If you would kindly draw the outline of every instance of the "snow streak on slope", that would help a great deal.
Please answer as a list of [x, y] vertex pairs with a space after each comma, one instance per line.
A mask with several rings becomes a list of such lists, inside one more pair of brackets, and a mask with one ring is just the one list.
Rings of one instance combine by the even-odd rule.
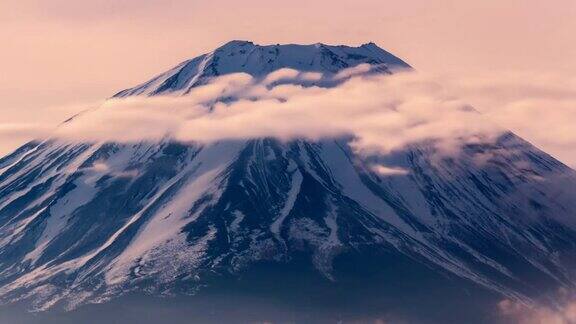
[[270, 229], [279, 239], [280, 235], [280, 229], [285, 219], [293, 208], [302, 184], [302, 176], [300, 172], [296, 168], [296, 164], [291, 164], [288, 170], [292, 169], [293, 170], [288, 172], [293, 172], [290, 188], [286, 202], [281, 211], [279, 216], [271, 225]]

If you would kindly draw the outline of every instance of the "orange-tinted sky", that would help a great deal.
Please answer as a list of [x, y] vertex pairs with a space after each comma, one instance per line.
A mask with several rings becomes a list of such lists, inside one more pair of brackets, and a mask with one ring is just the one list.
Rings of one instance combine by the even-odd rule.
[[420, 70], [432, 71], [455, 70], [464, 74], [469, 70], [512, 69], [569, 69], [576, 72], [576, 0], [357, 0], [353, 1], [301, 0], [283, 1], [261, 0], [213, 0], [209, 1], [187, 0], [1, 0], [0, 5], [0, 72], [0, 94], [5, 104], [25, 108], [102, 98], [121, 88], [137, 83], [185, 59], [209, 50], [230, 39], [247, 39], [262, 43], [313, 43], [317, 42], [358, 44], [373, 41], [403, 58]]
[[245, 39], [260, 43], [300, 43], [359, 44], [371, 41], [401, 57], [421, 71], [459, 74], [463, 76], [502, 70], [523, 71], [545, 71], [576, 75], [576, 0], [357, 0], [353, 1], [303, 0], [280, 1], [264, 0], [213, 0], [209, 1], [187, 0], [1, 0], [0, 5], [0, 113], [0, 123], [30, 121], [54, 121], [69, 113], [66, 109], [48, 110], [43, 108], [87, 103], [104, 98], [123, 88], [136, 84], [186, 59], [210, 50], [231, 39]]

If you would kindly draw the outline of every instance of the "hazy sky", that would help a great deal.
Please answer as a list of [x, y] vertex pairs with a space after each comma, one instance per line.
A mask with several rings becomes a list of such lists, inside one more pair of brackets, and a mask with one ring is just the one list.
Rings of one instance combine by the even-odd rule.
[[576, 75], [576, 0], [356, 0], [352, 1], [302, 0], [281, 1], [261, 0], [215, 0], [207, 1], [187, 0], [0, 0], [0, 7], [0, 133], [13, 134], [0, 145], [0, 154], [28, 135], [29, 128], [19, 133], [19, 127], [37, 123], [40, 129], [46, 121], [54, 123], [82, 105], [110, 96], [119, 90], [141, 82], [183, 60], [210, 50], [231, 39], [245, 39], [264, 44], [275, 43], [300, 43], [359, 44], [372, 41], [402, 58], [419, 70], [432, 73], [449, 73], [461, 76], [512, 71], [544, 72], [561, 75]]

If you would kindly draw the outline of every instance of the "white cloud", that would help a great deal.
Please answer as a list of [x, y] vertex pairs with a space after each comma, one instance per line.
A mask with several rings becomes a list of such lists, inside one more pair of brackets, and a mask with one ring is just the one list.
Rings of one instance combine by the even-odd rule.
[[408, 174], [409, 171], [405, 169], [401, 168], [393, 167], [389, 167], [384, 165], [378, 164], [376, 164], [371, 166], [372, 170], [377, 173], [384, 176], [404, 175]]
[[450, 93], [458, 95], [462, 100], [472, 103], [480, 111], [489, 118], [500, 125], [514, 132], [570, 166], [576, 167], [576, 77], [569, 75], [538, 73], [501, 72], [471, 77], [464, 79], [451, 76], [445, 77], [436, 77], [435, 80], [443, 85]]
[[512, 320], [514, 323], [523, 324], [571, 324], [576, 323], [576, 300], [573, 295], [564, 290], [560, 290], [556, 299], [556, 305], [528, 305], [520, 302], [507, 299], [502, 300], [498, 305], [498, 309], [501, 315], [506, 319]]
[[[303, 138], [314, 140], [330, 137], [353, 136], [352, 147], [361, 152], [387, 153], [413, 143], [428, 140], [436, 142], [442, 149], [453, 150], [463, 141], [476, 140], [478, 136], [487, 139], [501, 131], [459, 100], [447, 97], [437, 91], [437, 87], [421, 81], [419, 75], [410, 73], [390, 76], [357, 77], [359, 67], [338, 75], [354, 76], [339, 86], [332, 88], [306, 87], [286, 84], [270, 88], [269, 83], [290, 77], [302, 80], [300, 74], [286, 70], [277, 72], [263, 82], [257, 82], [244, 74], [236, 74], [217, 79], [209, 85], [196, 88], [188, 96], [176, 97], [172, 96], [138, 97], [109, 100], [102, 107], [81, 115], [57, 130], [56, 137], [74, 140], [91, 141], [107, 140], [120, 141], [154, 140], [169, 136], [181, 140], [207, 143], [227, 139], [243, 139], [263, 137], [274, 137], [284, 140]], [[216, 97], [233, 97], [238, 99], [231, 103], [215, 102]]]
[[[120, 100], [108, 100], [98, 108], [82, 114], [56, 131], [55, 136], [71, 140], [111, 140], [124, 141], [155, 140], [168, 135], [183, 141], [211, 142], [223, 139], [250, 138], [268, 136], [285, 140], [300, 137], [316, 140], [321, 138], [346, 135], [356, 137], [351, 145], [360, 152], [388, 152], [418, 141], [431, 140], [446, 151], [454, 150], [464, 141], [487, 140], [500, 133], [502, 129], [509, 129], [571, 166], [576, 166], [576, 132], [572, 130], [576, 122], [576, 78], [556, 75], [502, 73], [463, 79], [404, 72], [389, 76], [360, 77], [367, 67], [360, 66], [342, 73], [336, 78], [353, 77], [336, 88], [304, 87], [286, 84], [270, 88], [279, 81], [292, 80], [303, 82], [319, 80], [322, 76], [286, 69], [276, 71], [260, 82], [245, 74], [233, 74], [216, 79], [213, 83], [194, 89], [187, 96], [132, 97]], [[14, 120], [30, 120], [39, 122], [0, 123], [0, 140], [5, 150], [34, 137], [45, 137], [54, 126], [55, 116], [64, 120], [64, 112], [80, 111], [81, 106], [44, 112], [44, 117], [35, 120], [29, 112], [8, 111], [7, 117], [23, 115], [27, 117]], [[214, 102], [217, 97], [237, 97], [238, 101], [231, 103]], [[471, 103], [483, 116], [479, 115], [465, 103]]]

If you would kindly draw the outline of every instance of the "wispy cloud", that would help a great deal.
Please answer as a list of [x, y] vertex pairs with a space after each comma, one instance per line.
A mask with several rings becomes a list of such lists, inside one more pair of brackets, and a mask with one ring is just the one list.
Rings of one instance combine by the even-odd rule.
[[[82, 114], [53, 133], [54, 117], [50, 119], [52, 123], [28, 123], [0, 122], [0, 136], [5, 147], [14, 148], [17, 142], [34, 137], [51, 135], [69, 140], [107, 140], [124, 141], [155, 140], [168, 135], [183, 141], [210, 142], [225, 139], [251, 138], [269, 136], [285, 140], [301, 137], [313, 140], [337, 136], [354, 136], [354, 149], [366, 152], [388, 152], [419, 141], [431, 140], [446, 150], [454, 149], [464, 141], [487, 140], [506, 129], [513, 131], [569, 165], [576, 166], [576, 105], [576, 80], [567, 76], [535, 74], [493, 74], [468, 78], [429, 75], [413, 72], [405, 72], [390, 76], [361, 77], [357, 75], [365, 66], [344, 72], [340, 77], [356, 76], [335, 88], [304, 87], [287, 84], [271, 87], [286, 80], [315, 81], [321, 77], [292, 70], [275, 71], [263, 81], [257, 81], [245, 74], [228, 75], [214, 80], [211, 84], [194, 89], [188, 96], [132, 97], [107, 101], [98, 108]], [[60, 120], [91, 105], [72, 106], [45, 114], [57, 116]], [[237, 101], [225, 103], [214, 100], [221, 97], [235, 97]]]
[[[364, 67], [360, 66], [335, 77], [344, 78], [356, 75], [335, 88], [305, 87], [299, 85], [287, 84], [271, 87], [271, 78], [259, 82], [244, 74], [235, 74], [216, 79], [211, 84], [197, 88], [187, 96], [134, 97], [110, 100], [99, 108], [79, 116], [59, 128], [54, 135], [62, 139], [88, 141], [126, 141], [155, 140], [168, 136], [178, 140], [208, 143], [221, 140], [273, 137], [283, 140], [302, 138], [313, 140], [331, 137], [350, 136], [354, 138], [351, 144], [358, 152], [373, 153], [388, 153], [413, 143], [430, 140], [445, 150], [453, 150], [462, 142], [474, 141], [480, 138], [485, 140], [501, 131], [481, 115], [459, 100], [444, 95], [435, 84], [423, 80], [417, 73], [401, 73], [391, 76], [357, 76]], [[296, 72], [286, 70], [275, 73], [283, 78], [300, 76]], [[220, 102], [216, 98], [235, 98], [232, 102]]]
[[574, 295], [564, 290], [560, 290], [557, 297], [554, 305], [527, 305], [520, 302], [507, 299], [502, 300], [498, 305], [498, 309], [500, 313], [505, 319], [510, 320], [514, 323], [523, 324], [571, 324], [576, 323], [576, 299]]
[[471, 103], [486, 116], [503, 127], [511, 130], [572, 167], [576, 167], [576, 132], [573, 127], [576, 123], [576, 77], [570, 74], [525, 72], [521, 73], [514, 73], [498, 72], [500, 73], [480, 74], [469, 78], [447, 77], [437, 77], [433, 79], [442, 84], [450, 93], [457, 95], [463, 100]]

